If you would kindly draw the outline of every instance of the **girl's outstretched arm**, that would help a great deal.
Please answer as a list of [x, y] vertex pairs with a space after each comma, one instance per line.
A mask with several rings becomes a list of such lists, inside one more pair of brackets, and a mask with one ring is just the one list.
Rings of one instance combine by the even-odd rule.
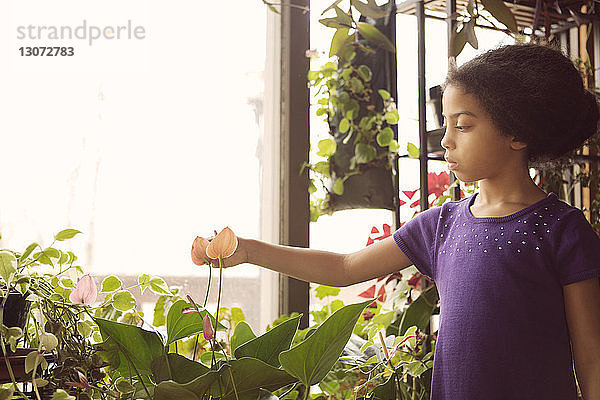
[[393, 237], [389, 237], [354, 253], [346, 254], [271, 244], [257, 240], [239, 238], [238, 248], [233, 256], [225, 261], [226, 266], [234, 265], [245, 262], [257, 265], [306, 281], [333, 286], [346, 286], [389, 274], [404, 269], [412, 264], [395, 243]]
[[600, 284], [598, 278], [593, 278], [567, 285], [563, 288], [566, 314], [575, 363], [576, 374], [584, 400], [600, 400]]

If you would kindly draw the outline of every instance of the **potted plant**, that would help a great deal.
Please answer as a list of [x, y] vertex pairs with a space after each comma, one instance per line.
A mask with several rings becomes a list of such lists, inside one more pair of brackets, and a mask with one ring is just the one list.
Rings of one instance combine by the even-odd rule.
[[[316, 221], [321, 214], [349, 208], [381, 208], [394, 209], [392, 162], [398, 150], [393, 127], [398, 121], [398, 113], [390, 93], [393, 84], [390, 77], [389, 65], [381, 63], [381, 59], [388, 59], [388, 54], [395, 51], [394, 45], [387, 36], [393, 12], [393, 2], [380, 8], [372, 1], [365, 3], [353, 0], [350, 4], [349, 11], [345, 12], [338, 6], [339, 0], [323, 12], [334, 10], [336, 17], [320, 19], [321, 24], [337, 29], [332, 40], [329, 56], [335, 60], [327, 63], [318, 70], [308, 72], [309, 86], [315, 88], [319, 97], [316, 102], [322, 106], [317, 111], [317, 116], [324, 116], [329, 128], [329, 137], [318, 142], [317, 162], [303, 165], [311, 170], [311, 220]], [[353, 10], [363, 14], [357, 21], [353, 16]]]

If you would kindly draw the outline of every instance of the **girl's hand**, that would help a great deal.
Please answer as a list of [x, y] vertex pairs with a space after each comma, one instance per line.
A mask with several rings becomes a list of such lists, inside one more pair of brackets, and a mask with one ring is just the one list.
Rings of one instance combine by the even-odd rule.
[[[223, 254], [222, 263], [222, 267], [230, 267], [247, 262], [248, 258], [246, 240], [235, 237], [229, 228], [225, 228], [217, 237], [207, 239], [199, 236], [194, 240], [191, 251], [191, 257], [193, 262], [197, 265], [202, 265], [209, 264], [215, 267], [219, 267], [219, 263], [218, 258], [210, 258], [207, 254], [206, 250], [213, 240], [219, 241], [218, 245], [219, 249], [209, 249], [209, 254], [214, 255], [219, 254]], [[219, 251], [223, 248], [223, 252]]]

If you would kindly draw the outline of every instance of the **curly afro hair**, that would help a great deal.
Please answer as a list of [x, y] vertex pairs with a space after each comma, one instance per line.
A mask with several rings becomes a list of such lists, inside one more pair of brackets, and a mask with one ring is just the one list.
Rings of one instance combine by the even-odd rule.
[[445, 82], [441, 87], [454, 86], [476, 96], [481, 106], [489, 115], [502, 134], [516, 137], [527, 144], [530, 166], [544, 169], [552, 167], [554, 162], [580, 146], [590, 137], [598, 131], [600, 114], [597, 98], [593, 93], [584, 88], [582, 78], [574, 63], [559, 50], [546, 45], [518, 43], [499, 47], [488, 51], [472, 59], [459, 67], [452, 62]]

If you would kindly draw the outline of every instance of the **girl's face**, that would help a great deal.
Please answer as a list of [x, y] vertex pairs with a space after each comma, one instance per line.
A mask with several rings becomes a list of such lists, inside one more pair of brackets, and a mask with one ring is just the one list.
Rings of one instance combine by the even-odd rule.
[[441, 144], [446, 150], [445, 157], [448, 162], [448, 168], [454, 172], [458, 179], [465, 182], [472, 182], [484, 179], [494, 178], [504, 173], [514, 173], [524, 155], [522, 150], [527, 146], [523, 143], [514, 141], [512, 137], [502, 135], [489, 116], [480, 106], [474, 94], [465, 93], [462, 89], [455, 86], [447, 86], [442, 98], [446, 130]]

